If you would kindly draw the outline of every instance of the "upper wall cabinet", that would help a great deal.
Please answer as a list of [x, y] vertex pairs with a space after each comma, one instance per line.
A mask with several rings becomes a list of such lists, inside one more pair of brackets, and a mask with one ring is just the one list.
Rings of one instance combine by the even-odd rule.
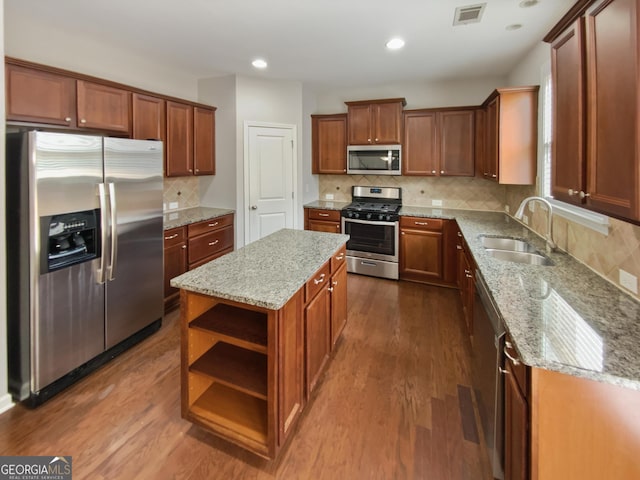
[[474, 142], [475, 132], [474, 125], [475, 107], [466, 109], [436, 109], [408, 110], [403, 112], [404, 134], [402, 164], [402, 175], [437, 176], [474, 176]]
[[157, 139], [165, 142], [165, 176], [215, 175], [215, 107], [177, 100], [79, 74], [6, 57], [5, 67], [6, 89], [6, 120], [12, 122], [23, 122], [35, 125], [47, 124], [75, 130], [85, 130], [141, 139]]
[[49, 72], [37, 70], [7, 63], [5, 67], [6, 86], [7, 120], [52, 124], [71, 127], [130, 133], [130, 92], [97, 83], [75, 79]]
[[485, 128], [486, 140], [483, 158], [484, 162], [483, 177], [502, 184], [529, 185], [535, 185], [537, 152], [537, 124], [538, 86], [530, 87], [504, 88], [496, 89], [484, 102], [483, 107], [486, 111], [485, 118]]
[[345, 174], [347, 170], [347, 114], [335, 114], [333, 115], [311, 115], [312, 121], [312, 174]]
[[402, 140], [402, 110], [406, 102], [404, 98], [345, 102], [348, 107], [348, 145], [391, 144], [400, 144]]
[[580, 11], [569, 12], [544, 40], [552, 43], [552, 75], [554, 92], [553, 155], [553, 194], [559, 199], [582, 205], [599, 212], [636, 222], [640, 221], [640, 135], [638, 131], [640, 112], [638, 93], [640, 85], [638, 22], [638, 6], [636, 0], [601, 0], [592, 2]]

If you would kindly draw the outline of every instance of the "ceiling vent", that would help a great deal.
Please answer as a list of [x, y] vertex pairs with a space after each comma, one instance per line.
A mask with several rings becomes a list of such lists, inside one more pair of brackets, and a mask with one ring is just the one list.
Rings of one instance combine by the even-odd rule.
[[464, 25], [472, 23], [476, 23], [480, 22], [483, 13], [486, 5], [486, 3], [481, 3], [483, 4], [478, 4], [465, 6], [456, 8], [455, 13], [453, 25], [455, 26], [460, 25]]

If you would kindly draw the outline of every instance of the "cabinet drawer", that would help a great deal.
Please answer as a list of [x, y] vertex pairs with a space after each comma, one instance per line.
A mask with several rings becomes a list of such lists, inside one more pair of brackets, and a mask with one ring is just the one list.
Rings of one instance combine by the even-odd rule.
[[178, 227], [168, 230], [164, 231], [164, 247], [166, 248], [183, 243], [186, 239], [186, 227]]
[[232, 227], [227, 227], [220, 230], [217, 230], [210, 233], [193, 238], [189, 238], [189, 265], [199, 261], [220, 251], [233, 246], [234, 238], [234, 231]]
[[305, 303], [309, 302], [329, 281], [330, 269], [330, 263], [326, 262], [306, 283], [305, 288]]
[[233, 224], [233, 215], [229, 214], [204, 221], [192, 224], [188, 226], [188, 234], [189, 238], [190, 238], [207, 233], [229, 226]]
[[340, 210], [332, 210], [312, 209], [308, 209], [308, 217], [311, 221], [313, 219], [318, 220], [333, 221], [340, 222]]
[[409, 228], [427, 230], [441, 231], [443, 227], [444, 221], [443, 219], [424, 218], [418, 217], [414, 217], [400, 216], [400, 228]]
[[330, 269], [332, 274], [336, 272], [346, 261], [346, 245], [338, 250], [332, 257], [330, 261]]

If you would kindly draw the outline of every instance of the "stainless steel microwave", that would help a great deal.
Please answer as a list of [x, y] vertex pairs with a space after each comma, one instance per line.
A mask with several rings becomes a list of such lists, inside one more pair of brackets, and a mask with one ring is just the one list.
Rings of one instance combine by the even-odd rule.
[[347, 174], [353, 174], [380, 175], [401, 175], [401, 145], [365, 145], [363, 146], [347, 146]]

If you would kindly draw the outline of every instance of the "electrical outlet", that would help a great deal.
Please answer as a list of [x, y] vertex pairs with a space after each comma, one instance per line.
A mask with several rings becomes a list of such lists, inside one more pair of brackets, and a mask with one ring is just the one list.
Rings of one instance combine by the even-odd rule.
[[524, 224], [528, 225], [529, 223], [529, 217], [527, 215], [523, 215], [522, 220]]
[[529, 202], [528, 207], [531, 213], [535, 213], [535, 212], [537, 201], [531, 201], [533, 202]]
[[633, 293], [637, 295], [638, 293], [638, 286], [637, 277], [622, 269], [619, 269], [619, 281], [620, 285]]
[[442, 215], [442, 210], [440, 209], [433, 209], [432, 212], [432, 214], [437, 216]]
[[444, 201], [440, 200], [433, 199], [432, 202], [432, 206], [435, 207], [442, 207]]
[[509, 205], [505, 205], [505, 209], [504, 207], [506, 213], [509, 213], [510, 212], [510, 208]]
[[334, 200], [334, 194], [328, 193], [325, 196], [326, 200]]
[[166, 203], [163, 203], [163, 211], [166, 211]]
[[170, 202], [169, 205], [169, 209], [172, 210], [179, 208], [179, 203], [177, 202]]

